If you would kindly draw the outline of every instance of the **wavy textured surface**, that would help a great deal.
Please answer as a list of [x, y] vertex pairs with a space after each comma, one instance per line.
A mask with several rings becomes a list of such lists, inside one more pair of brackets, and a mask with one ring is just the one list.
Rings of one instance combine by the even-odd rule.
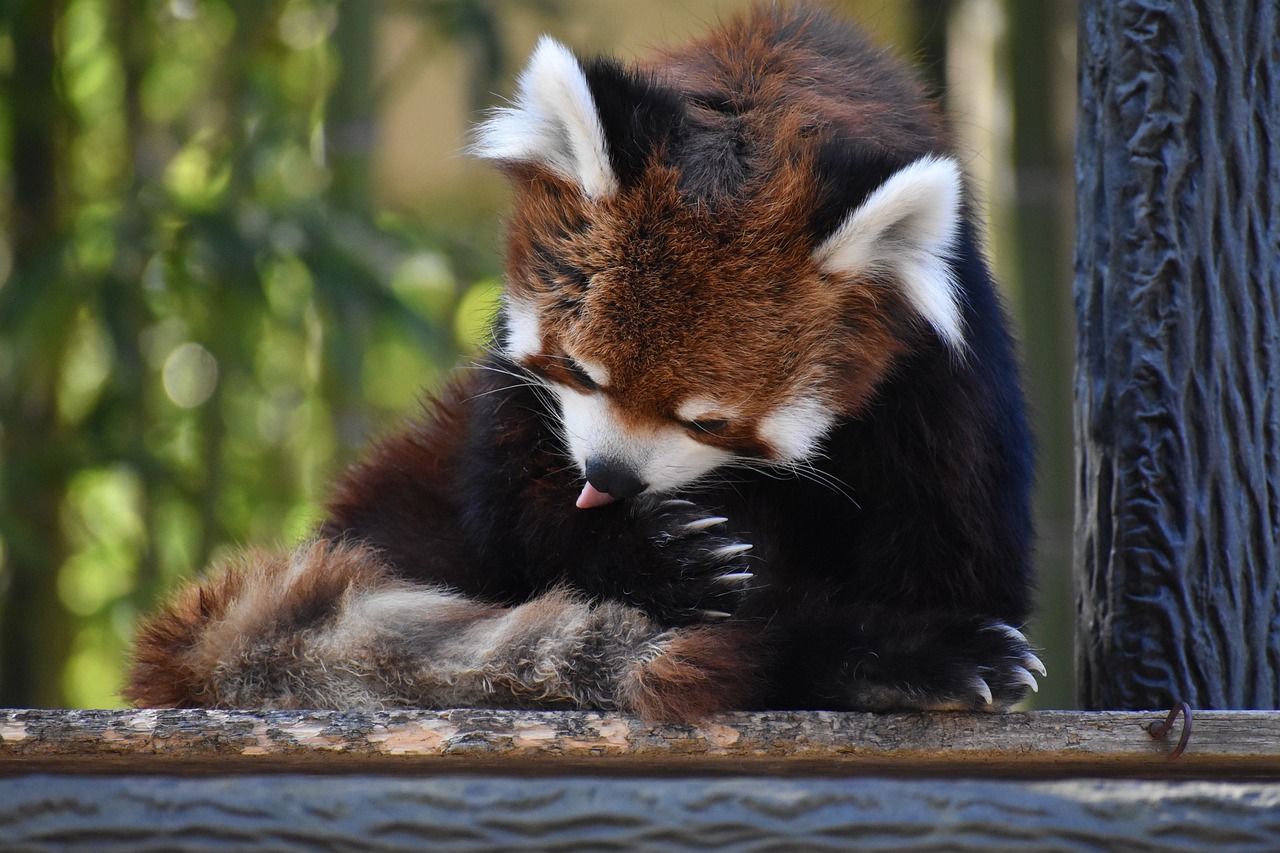
[[1280, 342], [1280, 7], [1272, 0], [1088, 0], [1080, 5], [1080, 103], [1077, 157], [1079, 203], [1076, 271], [1079, 347], [1077, 385], [1080, 697], [1087, 708], [1161, 707], [1181, 700], [1202, 708], [1280, 708]]
[[403, 780], [368, 777], [240, 777], [198, 780], [143, 777], [112, 779], [41, 777], [0, 781], [0, 846], [9, 851], [80, 850], [138, 853], [147, 851], [302, 850], [399, 851], [445, 849], [462, 853], [520, 849], [550, 851], [646, 850], [830, 851], [843, 850], [977, 851], [1202, 850], [1212, 846], [1238, 851], [1271, 851], [1280, 847], [1280, 785], [1082, 781], [1049, 783], [781, 779], [685, 780], [561, 779], [550, 785], [529, 780], [461, 777]]

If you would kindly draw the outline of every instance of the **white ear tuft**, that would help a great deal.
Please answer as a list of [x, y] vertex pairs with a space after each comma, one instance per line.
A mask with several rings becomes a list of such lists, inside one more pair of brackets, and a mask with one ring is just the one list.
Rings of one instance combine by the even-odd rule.
[[504, 295], [504, 303], [506, 326], [505, 338], [501, 343], [507, 356], [516, 362], [542, 352], [542, 334], [535, 304], [530, 301], [513, 295], [507, 290]]
[[577, 184], [589, 198], [599, 198], [611, 194], [617, 188], [617, 180], [610, 163], [604, 131], [582, 67], [567, 48], [550, 37], [542, 36], [518, 82], [516, 96], [511, 106], [496, 109], [477, 129], [472, 153], [482, 158], [504, 161], [538, 163]]
[[959, 288], [947, 259], [958, 232], [963, 178], [958, 164], [952, 159], [926, 156], [899, 170], [866, 198], [812, 254], [827, 272], [855, 275], [889, 274], [898, 282], [910, 304], [952, 350], [963, 350], [964, 335]]

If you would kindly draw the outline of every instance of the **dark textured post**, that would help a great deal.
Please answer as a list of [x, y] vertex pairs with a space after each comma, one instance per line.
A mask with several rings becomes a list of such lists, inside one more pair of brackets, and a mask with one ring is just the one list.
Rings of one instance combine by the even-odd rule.
[[1078, 149], [1079, 220], [1075, 287], [1079, 322], [1077, 554], [1081, 699], [1085, 708], [1163, 708], [1180, 699], [1202, 708], [1280, 708], [1280, 63], [1280, 9], [1274, 0], [1081, 0]]

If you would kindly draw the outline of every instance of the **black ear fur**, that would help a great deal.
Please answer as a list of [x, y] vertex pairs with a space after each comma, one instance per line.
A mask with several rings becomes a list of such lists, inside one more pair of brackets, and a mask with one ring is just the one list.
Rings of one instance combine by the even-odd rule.
[[814, 169], [819, 191], [818, 200], [810, 217], [809, 230], [817, 245], [831, 236], [850, 213], [854, 210], [890, 177], [911, 162], [900, 155], [838, 138], [829, 138], [820, 143], [814, 162]]
[[608, 58], [597, 58], [581, 63], [605, 135], [610, 161], [620, 185], [627, 188], [637, 182], [656, 151], [669, 143], [678, 134], [685, 119], [685, 108], [679, 96], [640, 74], [629, 71], [616, 61]]

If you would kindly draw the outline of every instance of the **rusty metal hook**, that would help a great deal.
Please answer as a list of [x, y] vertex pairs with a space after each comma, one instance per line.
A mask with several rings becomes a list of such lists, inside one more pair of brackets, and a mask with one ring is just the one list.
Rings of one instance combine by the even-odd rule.
[[1181, 713], [1184, 719], [1181, 735], [1177, 744], [1171, 753], [1167, 756], [1167, 760], [1174, 760], [1181, 756], [1185, 750], [1190, 738], [1192, 730], [1192, 712], [1190, 706], [1185, 702], [1179, 702], [1168, 714], [1164, 721], [1147, 725], [1146, 730], [1153, 739], [1159, 740], [1164, 738], [1170, 731], [1177, 716]]

